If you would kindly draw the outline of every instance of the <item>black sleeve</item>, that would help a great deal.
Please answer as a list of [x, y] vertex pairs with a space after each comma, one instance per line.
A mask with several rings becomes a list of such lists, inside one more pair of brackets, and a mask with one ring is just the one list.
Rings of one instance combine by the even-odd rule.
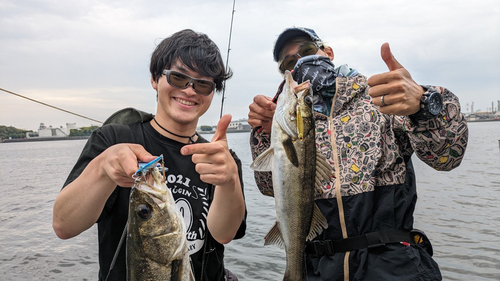
[[[244, 187], [242, 171], [242, 165], [241, 161], [233, 150], [229, 150], [236, 163], [238, 168], [238, 172], [243, 195], [244, 197]], [[245, 215], [243, 220], [234, 238], [235, 239], [239, 239], [243, 237], [244, 237], [246, 230], [246, 220], [247, 214], [246, 205], [245, 207]]]

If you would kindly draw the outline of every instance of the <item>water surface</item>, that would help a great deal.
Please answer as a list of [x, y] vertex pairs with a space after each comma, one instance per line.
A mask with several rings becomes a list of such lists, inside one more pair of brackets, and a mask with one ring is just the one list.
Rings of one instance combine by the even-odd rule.
[[[52, 209], [55, 198], [87, 140], [57, 141], [0, 144], [0, 227], [0, 280], [97, 280], [97, 232], [95, 226], [75, 238], [64, 240], [57, 238], [52, 229]], [[500, 280], [500, 149], [500, 122], [469, 123], [470, 134], [467, 152], [461, 166], [450, 172], [436, 172], [415, 158], [419, 199], [415, 213], [415, 227], [424, 230], [430, 238], [434, 247], [434, 257], [440, 266], [444, 280]], [[229, 144], [242, 160], [244, 172], [245, 191], [248, 213], [246, 236], [227, 245], [225, 265], [242, 280], [281, 280], [285, 267], [284, 251], [274, 246], [263, 246], [263, 238], [275, 222], [274, 199], [261, 195], [257, 189], [249, 166], [251, 162], [249, 143], [249, 133], [228, 133]]]

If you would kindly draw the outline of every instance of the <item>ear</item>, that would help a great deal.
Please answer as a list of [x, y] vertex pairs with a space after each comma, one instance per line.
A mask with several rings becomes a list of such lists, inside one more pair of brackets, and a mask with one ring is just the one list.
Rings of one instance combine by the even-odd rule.
[[329, 56], [330, 60], [333, 60], [334, 58], [334, 54], [333, 49], [329, 46], [324, 46], [323, 50], [327, 56], [328, 58]]
[[158, 86], [157, 81], [156, 82], [153, 78], [153, 76], [151, 76], [151, 83], [152, 87], [156, 90], [158, 90]]

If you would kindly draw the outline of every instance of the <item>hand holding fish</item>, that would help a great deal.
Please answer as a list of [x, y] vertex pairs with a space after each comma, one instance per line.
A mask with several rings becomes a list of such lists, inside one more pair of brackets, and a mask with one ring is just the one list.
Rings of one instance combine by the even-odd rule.
[[150, 154], [141, 145], [124, 143], [112, 146], [107, 149], [89, 163], [78, 178], [69, 184], [59, 193], [54, 204], [53, 219], [53, 227], [59, 238], [66, 239], [76, 236], [93, 225], [97, 221], [108, 198], [115, 188], [117, 184], [126, 187], [131, 187], [134, 183], [132, 176], [138, 169], [137, 161], [149, 162], [156, 158]]
[[271, 132], [271, 128], [273, 119], [274, 112], [276, 108], [276, 104], [272, 100], [272, 98], [261, 95], [256, 95], [253, 102], [249, 107], [250, 111], [248, 115], [248, 122], [251, 126], [253, 128], [257, 127], [262, 126], [264, 132], [269, 134]]
[[388, 43], [384, 43], [381, 47], [381, 56], [389, 69], [389, 72], [374, 75], [369, 78], [367, 82], [370, 87], [368, 93], [373, 99], [373, 104], [380, 106], [380, 112], [386, 114], [391, 114], [405, 116], [416, 113], [419, 109], [421, 96], [425, 93], [424, 89], [413, 80], [409, 72], [395, 59], [391, 51]]
[[118, 185], [124, 187], [131, 187], [134, 183], [132, 176], [138, 169], [137, 162], [148, 162], [153, 160], [157, 157], [151, 155], [150, 153], [145, 150], [143, 146], [136, 144], [124, 143], [111, 146], [95, 159], [102, 168], [103, 173], [115, 184], [112, 185]]

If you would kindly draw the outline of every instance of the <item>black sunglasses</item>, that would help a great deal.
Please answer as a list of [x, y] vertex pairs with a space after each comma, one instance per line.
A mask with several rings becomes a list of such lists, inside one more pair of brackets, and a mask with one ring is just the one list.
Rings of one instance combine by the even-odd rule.
[[214, 82], [202, 79], [193, 78], [183, 73], [171, 70], [164, 69], [162, 73], [165, 74], [167, 80], [170, 85], [179, 89], [183, 89], [187, 88], [191, 83], [194, 90], [197, 94], [204, 95], [209, 95], [212, 93], [216, 86]]
[[283, 73], [287, 70], [291, 71], [297, 63], [298, 59], [304, 57], [316, 54], [320, 48], [320, 46], [314, 42], [310, 42], [305, 44], [301, 46], [296, 54], [292, 55], [286, 57], [280, 65], [279, 68], [282, 73]]

